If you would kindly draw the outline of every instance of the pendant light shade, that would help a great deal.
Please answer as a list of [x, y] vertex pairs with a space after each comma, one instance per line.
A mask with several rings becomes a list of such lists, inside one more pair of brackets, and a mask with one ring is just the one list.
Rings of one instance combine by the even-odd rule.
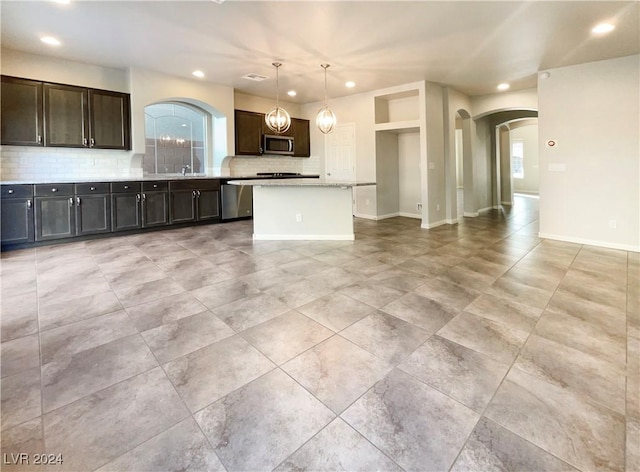
[[276, 104], [265, 116], [265, 120], [267, 127], [275, 133], [280, 134], [285, 132], [290, 128], [291, 122], [291, 118], [288, 112], [279, 106], [279, 77], [278, 70], [282, 63], [274, 63], [272, 64], [276, 69]]
[[327, 94], [327, 84], [326, 77], [327, 69], [331, 66], [328, 64], [322, 64], [321, 66], [324, 70], [324, 102], [323, 106], [319, 111], [316, 118], [316, 124], [322, 133], [327, 134], [331, 132], [334, 128], [337, 122], [335, 115], [328, 107]]

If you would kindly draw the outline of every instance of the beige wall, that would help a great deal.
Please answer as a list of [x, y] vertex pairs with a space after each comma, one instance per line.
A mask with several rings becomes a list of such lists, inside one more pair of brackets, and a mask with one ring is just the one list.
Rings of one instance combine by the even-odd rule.
[[[235, 109], [255, 112], [260, 113], [266, 113], [275, 106], [275, 93], [273, 98], [267, 98], [250, 95], [234, 91], [234, 105]], [[289, 113], [292, 118], [304, 118], [302, 115], [302, 104], [285, 101], [281, 99], [279, 102], [281, 107], [285, 109]]]
[[[626, 57], [548, 70], [550, 77], [538, 81], [540, 109], [539, 124], [540, 160], [540, 236], [549, 238], [640, 251], [640, 55]], [[549, 148], [545, 143], [552, 139], [557, 140], [557, 147]]]
[[399, 168], [398, 172], [399, 188], [399, 213], [404, 216], [420, 218], [422, 213], [416, 209], [416, 203], [422, 203], [420, 171], [420, 133], [403, 133], [398, 135], [398, 150]]
[[126, 93], [130, 92], [127, 70], [98, 66], [45, 56], [10, 50], [2, 48], [0, 52], [1, 56], [0, 69], [2, 74], [36, 80], [54, 82], [72, 85], [116, 91]]
[[538, 125], [537, 124], [529, 124], [525, 126], [510, 126], [511, 130], [511, 140], [518, 139], [522, 139], [524, 146], [524, 179], [513, 179], [513, 191], [532, 194], [539, 194], [539, 176], [540, 172], [539, 163]]
[[[2, 49], [1, 74], [131, 93], [132, 131], [132, 152], [102, 151], [87, 149], [59, 149], [4, 146], [2, 150], [3, 179], [28, 179], [39, 178], [33, 173], [40, 170], [47, 175], [61, 177], [88, 178], [98, 176], [103, 178], [128, 176], [137, 177], [142, 175], [141, 160], [145, 150], [144, 127], [144, 106], [166, 100], [184, 100], [209, 111], [213, 115], [208, 131], [214, 143], [207, 157], [207, 170], [212, 170], [220, 165], [225, 156], [234, 152], [234, 130], [233, 121], [234, 99], [232, 88], [201, 81], [175, 77], [141, 69], [121, 70]], [[40, 169], [35, 169], [33, 163], [37, 160], [43, 163]], [[118, 158], [110, 162], [108, 155]]]
[[234, 97], [233, 88], [200, 81], [171, 76], [143, 69], [131, 68], [129, 73], [130, 90], [131, 94], [133, 153], [138, 154], [144, 154], [145, 150], [144, 128], [144, 108], [148, 105], [163, 101], [174, 100], [187, 102], [206, 110], [213, 116], [208, 131], [213, 138], [214, 146], [210, 149], [207, 158], [207, 169], [219, 168], [225, 156], [233, 154], [235, 150], [234, 129]]

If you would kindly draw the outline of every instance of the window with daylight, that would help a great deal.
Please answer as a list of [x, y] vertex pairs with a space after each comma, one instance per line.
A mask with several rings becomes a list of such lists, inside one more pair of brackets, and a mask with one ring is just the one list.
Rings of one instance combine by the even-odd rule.
[[512, 160], [511, 164], [512, 174], [513, 178], [520, 179], [524, 179], [524, 143], [522, 139], [516, 139], [512, 141]]
[[145, 130], [146, 146], [143, 161], [143, 172], [150, 174], [168, 174], [181, 173], [186, 166], [187, 173], [200, 173], [205, 172], [204, 166], [207, 149], [206, 128], [209, 117], [207, 112], [189, 104], [173, 102], [166, 102], [152, 105], [145, 107]]

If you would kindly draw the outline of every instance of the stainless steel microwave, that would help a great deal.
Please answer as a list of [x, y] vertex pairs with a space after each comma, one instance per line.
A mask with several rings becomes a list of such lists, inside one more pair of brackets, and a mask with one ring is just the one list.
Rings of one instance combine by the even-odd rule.
[[294, 155], [294, 138], [290, 136], [272, 135], [264, 135], [263, 140], [263, 154]]

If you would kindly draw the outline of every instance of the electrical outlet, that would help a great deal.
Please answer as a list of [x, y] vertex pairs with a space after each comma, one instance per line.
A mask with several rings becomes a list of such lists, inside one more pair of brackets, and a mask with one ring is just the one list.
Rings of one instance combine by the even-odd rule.
[[416, 209], [417, 211], [421, 211], [422, 209], [422, 203], [416, 203]]
[[617, 227], [617, 221], [615, 220], [610, 220], [609, 223], [609, 228], [612, 229], [616, 229]]
[[303, 220], [302, 213], [296, 213], [296, 222], [301, 223]]

